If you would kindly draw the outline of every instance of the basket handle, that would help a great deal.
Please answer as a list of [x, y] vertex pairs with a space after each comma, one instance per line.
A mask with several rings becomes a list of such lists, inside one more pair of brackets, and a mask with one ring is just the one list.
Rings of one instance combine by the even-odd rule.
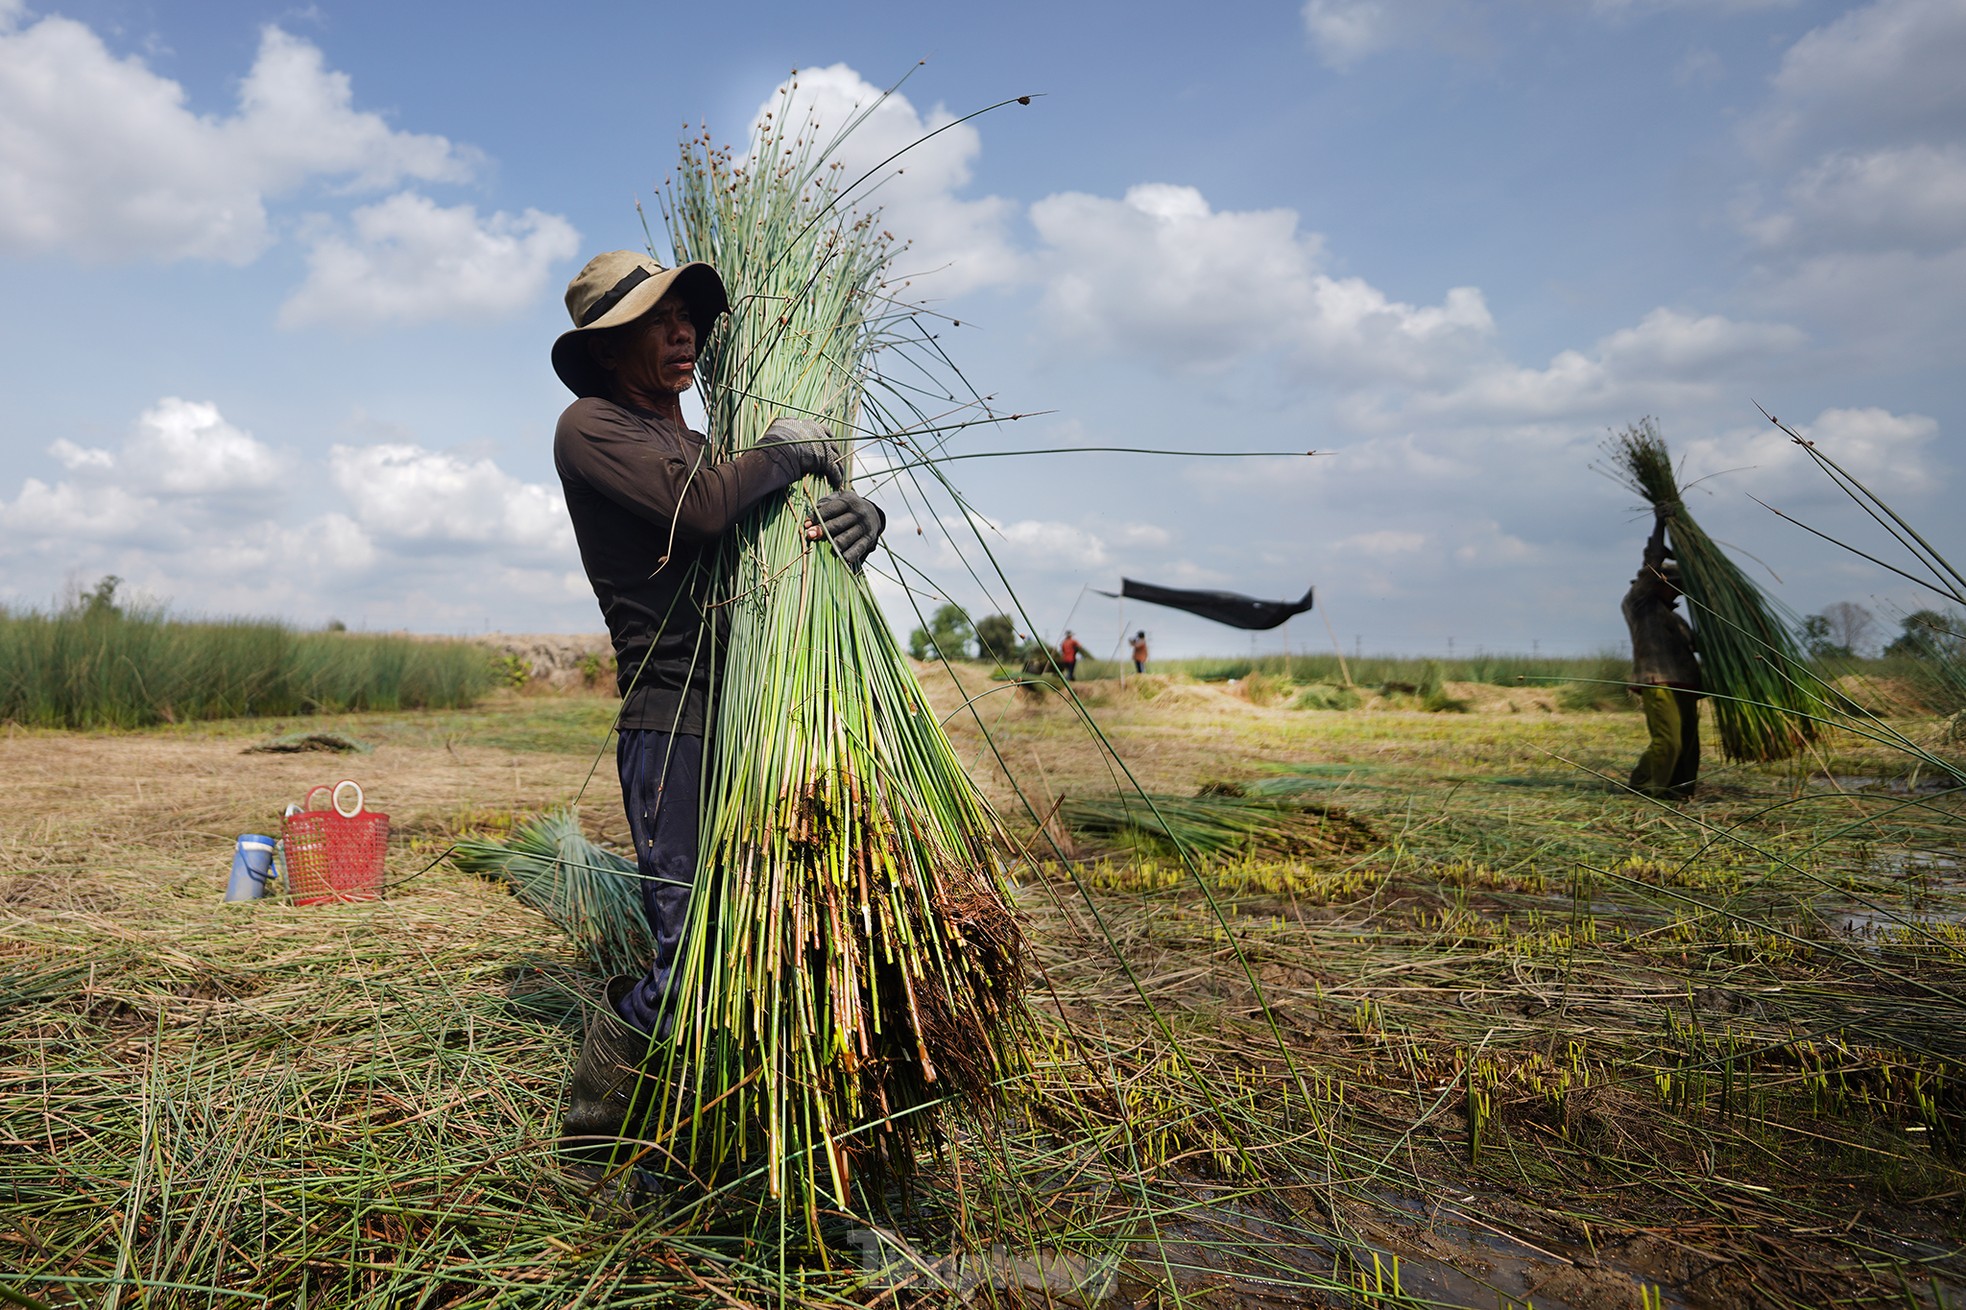
[[343, 818], [352, 819], [362, 812], [364, 797], [361, 787], [353, 779], [344, 779], [333, 786], [331, 793], [331, 801], [334, 811]]
[[309, 789], [305, 796], [302, 808], [306, 811], [326, 810], [332, 802], [333, 788], [324, 784]]

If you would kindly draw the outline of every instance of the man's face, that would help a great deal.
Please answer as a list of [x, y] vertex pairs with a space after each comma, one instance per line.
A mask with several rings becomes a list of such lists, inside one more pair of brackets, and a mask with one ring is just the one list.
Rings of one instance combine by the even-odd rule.
[[672, 291], [647, 313], [607, 341], [597, 344], [597, 360], [613, 372], [619, 387], [630, 396], [648, 397], [663, 393], [677, 395], [693, 386], [696, 360], [696, 328], [683, 298]]

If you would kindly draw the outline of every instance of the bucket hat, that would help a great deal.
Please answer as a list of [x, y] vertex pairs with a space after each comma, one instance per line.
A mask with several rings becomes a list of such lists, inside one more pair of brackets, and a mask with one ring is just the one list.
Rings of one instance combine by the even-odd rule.
[[668, 269], [647, 254], [622, 250], [603, 253], [590, 260], [568, 285], [564, 301], [575, 326], [555, 340], [551, 354], [554, 371], [577, 396], [599, 396], [606, 391], [606, 373], [595, 364], [584, 337], [628, 324], [650, 311], [672, 288], [683, 294], [701, 347], [718, 317], [729, 309], [727, 294], [718, 273], [707, 263], [692, 262]]

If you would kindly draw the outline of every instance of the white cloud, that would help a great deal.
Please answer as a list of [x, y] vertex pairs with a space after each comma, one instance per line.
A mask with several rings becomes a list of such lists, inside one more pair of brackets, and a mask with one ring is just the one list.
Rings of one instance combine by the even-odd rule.
[[557, 490], [516, 479], [487, 458], [473, 461], [409, 444], [392, 443], [363, 446], [334, 446], [328, 461], [333, 481], [354, 508], [356, 521], [371, 534], [388, 542], [478, 546], [494, 544], [525, 556], [537, 554], [566, 556], [575, 548], [564, 502]]
[[1128, 548], [1163, 547], [1172, 543], [1172, 534], [1166, 529], [1156, 524], [1140, 523], [1123, 523], [1110, 530], [1108, 534], [1115, 545]]
[[1713, 86], [1723, 80], [1726, 75], [1726, 65], [1717, 52], [1707, 47], [1695, 47], [1688, 50], [1674, 70], [1673, 80], [1680, 85]]
[[1106, 542], [1098, 535], [1070, 523], [1036, 520], [1021, 520], [996, 523], [972, 512], [969, 516], [986, 537], [994, 539], [993, 550], [1001, 555], [1005, 563], [1077, 572], [1087, 568], [1103, 567], [1112, 562]]
[[[1878, 407], [1825, 409], [1807, 424], [1789, 423], [1819, 450], [1879, 494], [1931, 491], [1940, 483], [1940, 471], [1929, 462], [1940, 427], [1934, 419], [1918, 414], [1897, 414]], [[1753, 470], [1752, 489], [1759, 495], [1813, 495], [1833, 499], [1834, 487], [1790, 438], [1769, 423], [1710, 437], [1674, 442], [1685, 460], [1685, 481], [1738, 470]]]
[[1958, 71], [1966, 65], [1966, 7], [1953, 0], [1875, 0], [1805, 34], [1787, 52], [1771, 83], [1771, 101], [1748, 125], [1750, 141], [1768, 152], [1825, 139], [1843, 142], [1901, 139], [1905, 133], [1956, 132], [1966, 101], [1966, 81]]
[[0, 528], [4, 528], [7, 546], [14, 550], [29, 550], [44, 554], [73, 548], [80, 543], [150, 540], [160, 506], [155, 499], [138, 496], [118, 486], [92, 487], [63, 482], [50, 485], [29, 477], [14, 500], [0, 503]]
[[1344, 69], [1366, 56], [1394, 43], [1398, 32], [1391, 6], [1386, 0], [1305, 0], [1301, 13], [1307, 36], [1323, 63], [1335, 69]]
[[333, 231], [317, 237], [308, 255], [309, 277], [280, 310], [282, 325], [416, 323], [448, 318], [468, 321], [512, 315], [531, 303], [546, 286], [553, 267], [577, 253], [579, 236], [564, 218], [529, 208], [519, 217], [500, 212], [481, 220], [472, 205], [443, 207], [415, 192], [402, 192], [352, 213], [352, 237]]
[[254, 260], [272, 240], [266, 204], [315, 178], [340, 179], [350, 186], [376, 188], [408, 178], [461, 182], [473, 173], [478, 156], [438, 136], [397, 132], [378, 114], [354, 109], [348, 78], [326, 68], [319, 49], [274, 27], [265, 28], [256, 61], [241, 86], [236, 112], [220, 118], [191, 111], [183, 86], [150, 70], [138, 56], [117, 56], [85, 25], [54, 15], [20, 28], [20, 7], [0, 19], [0, 251], [64, 251], [101, 261], [199, 259], [241, 264]]
[[[1552, 6], [1519, 0], [1513, 5], [1475, 3], [1471, 0], [1305, 0], [1299, 12], [1309, 44], [1324, 65], [1342, 72], [1369, 56], [1398, 47], [1425, 45], [1463, 56], [1490, 57], [1502, 40], [1491, 29], [1503, 26], [1502, 19], [1528, 13], [1538, 22]], [[1704, 14], [1729, 14], [1792, 6], [1797, 0], [1590, 0], [1588, 6], [1554, 7], [1579, 9], [1594, 18], [1615, 22], [1664, 10], [1689, 10]]]
[[1598, 342], [1594, 353], [1563, 350], [1543, 369], [1502, 365], [1485, 371], [1463, 386], [1415, 400], [1416, 407], [1435, 412], [1453, 412], [1469, 418], [1533, 419], [1654, 408], [1712, 398], [1719, 379], [1797, 352], [1807, 339], [1799, 329], [1783, 324], [1735, 321], [1718, 315], [1693, 316], [1661, 307], [1650, 312], [1638, 325], [1613, 332]]
[[1337, 553], [1375, 557], [1397, 556], [1417, 552], [1426, 545], [1428, 538], [1424, 533], [1415, 531], [1383, 529], [1350, 535], [1335, 542], [1332, 548]]
[[1465, 565], [1503, 565], [1514, 567], [1537, 557], [1538, 549], [1517, 535], [1506, 532], [1494, 519], [1483, 519], [1466, 526], [1463, 531], [1465, 540], [1454, 552], [1456, 560]]
[[1003, 198], [963, 199], [959, 194], [969, 184], [982, 139], [973, 124], [952, 125], [957, 117], [940, 105], [922, 114], [899, 92], [882, 99], [880, 90], [845, 64], [800, 70], [760, 106], [753, 130], [767, 122], [799, 132], [803, 125], [816, 121], [822, 141], [865, 114], [836, 153], [843, 186], [899, 152], [906, 151], [853, 192], [851, 200], [860, 209], [880, 208], [882, 226], [910, 244], [895, 266], [941, 297], [1016, 278], [1020, 264], [1005, 232], [1017, 206]]
[[48, 447], [49, 454], [90, 487], [111, 486], [142, 496], [204, 497], [225, 498], [241, 493], [263, 492], [277, 485], [284, 463], [274, 451], [247, 432], [224, 419], [215, 404], [166, 396], [141, 414], [120, 451], [82, 447], [62, 437]]
[[395, 131], [378, 113], [354, 111], [352, 85], [346, 74], [329, 70], [320, 49], [275, 27], [264, 28], [257, 60], [239, 90], [239, 113], [219, 125], [242, 159], [254, 161], [266, 187], [283, 192], [313, 175], [347, 178], [350, 188], [383, 189], [405, 178], [452, 182], [467, 181], [483, 162], [475, 148], [457, 146], [440, 136]]
[[1266, 351], [1279, 350], [1306, 372], [1356, 381], [1389, 378], [1420, 381], [1454, 367], [1482, 348], [1494, 327], [1479, 289], [1454, 287], [1438, 306], [1419, 307], [1393, 300], [1360, 278], [1335, 278], [1322, 271], [1322, 237], [1298, 232], [1293, 210], [1215, 211], [1196, 188], [1165, 184], [1143, 184], [1130, 188], [1122, 201], [1073, 192], [1048, 197], [1031, 206], [1030, 218], [1042, 241], [1046, 281], [1043, 308], [1057, 334], [1142, 355], [1178, 371], [1217, 369]]
[[1903, 249], [1928, 252], [1952, 249], [1966, 242], [1966, 148], [1956, 143], [1937, 147], [1923, 144], [1858, 153], [1834, 152], [1796, 174], [1786, 188], [1787, 211], [1749, 219], [1749, 230], [1765, 244], [1858, 249]]
[[49, 451], [64, 467], [72, 471], [107, 471], [113, 469], [115, 464], [115, 455], [106, 449], [81, 447], [63, 437], [50, 445]]
[[1963, 346], [1957, 306], [1966, 294], [1966, 81], [1957, 72], [1966, 62], [1966, 7], [1953, 0], [1875, 0], [1805, 34], [1786, 51], [1763, 106], [1744, 124], [1744, 139], [1764, 174], [1745, 186], [1733, 214], [1757, 250], [1758, 263], [1747, 290], [1772, 311], [1834, 324], [1847, 355], [1904, 368], [1953, 361]]
[[434, 630], [480, 627], [486, 616], [524, 606], [556, 616], [546, 622], [569, 631], [592, 624], [595, 616], [558, 489], [523, 482], [487, 458], [465, 458], [406, 443], [334, 446], [322, 461], [272, 450], [204, 403], [166, 397], [144, 412], [125, 441], [107, 450], [58, 439], [48, 450], [69, 472], [60, 480], [25, 478], [11, 498], [0, 497], [0, 593], [16, 603], [42, 603], [68, 580], [114, 573], [180, 612], [274, 614], [302, 620], [329, 616]]
[[273, 451], [245, 431], [224, 420], [214, 404], [166, 397], [139, 418], [136, 430], [116, 463], [126, 470], [139, 487], [177, 495], [214, 496], [265, 490], [276, 484], [282, 468]]

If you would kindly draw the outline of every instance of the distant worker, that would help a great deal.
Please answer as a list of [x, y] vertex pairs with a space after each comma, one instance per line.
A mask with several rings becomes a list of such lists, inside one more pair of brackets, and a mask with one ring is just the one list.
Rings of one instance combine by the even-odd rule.
[[1059, 661], [1066, 681], [1075, 681], [1075, 666], [1081, 655], [1086, 653], [1086, 649], [1076, 638], [1071, 630], [1066, 630], [1059, 649]]
[[1658, 799], [1687, 799], [1694, 794], [1700, 758], [1698, 707], [1701, 678], [1691, 625], [1674, 607], [1681, 595], [1679, 569], [1664, 541], [1670, 507], [1657, 507], [1655, 527], [1645, 547], [1642, 567], [1621, 605], [1633, 643], [1634, 673], [1651, 741], [1631, 774], [1630, 786], [1639, 793]]
[[1144, 673], [1145, 665], [1149, 657], [1148, 645], [1145, 631], [1136, 631], [1131, 641], [1131, 656], [1133, 660], [1136, 673]]

